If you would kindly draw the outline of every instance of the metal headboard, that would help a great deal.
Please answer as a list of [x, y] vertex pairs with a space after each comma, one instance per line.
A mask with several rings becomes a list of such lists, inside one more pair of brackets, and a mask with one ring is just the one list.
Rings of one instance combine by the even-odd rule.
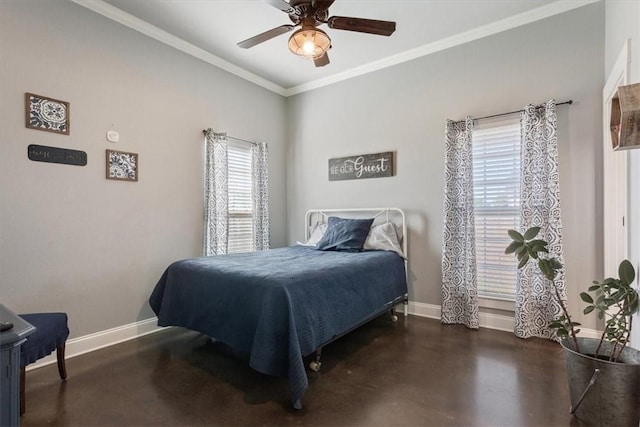
[[305, 241], [310, 237], [310, 228], [313, 224], [325, 222], [328, 217], [333, 215], [351, 218], [374, 218], [374, 225], [386, 222], [392, 222], [402, 231], [401, 242], [403, 252], [408, 259], [408, 253], [406, 217], [404, 211], [398, 208], [390, 207], [384, 207], [382, 208], [367, 208], [323, 209], [312, 209], [307, 211], [305, 215]]

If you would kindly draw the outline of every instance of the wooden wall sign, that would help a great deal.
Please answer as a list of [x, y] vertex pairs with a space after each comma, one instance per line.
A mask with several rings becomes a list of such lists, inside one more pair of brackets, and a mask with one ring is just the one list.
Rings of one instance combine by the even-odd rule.
[[85, 166], [87, 163], [87, 154], [83, 151], [61, 148], [37, 145], [28, 145], [28, 158], [33, 161], [55, 163], [81, 166]]
[[611, 120], [610, 127], [613, 146], [614, 150], [619, 150], [635, 148], [640, 148], [640, 83], [624, 86], [620, 86], [611, 103]]
[[385, 153], [366, 154], [340, 158], [329, 159], [329, 181], [359, 179], [385, 177], [393, 176], [393, 152], [383, 152]]

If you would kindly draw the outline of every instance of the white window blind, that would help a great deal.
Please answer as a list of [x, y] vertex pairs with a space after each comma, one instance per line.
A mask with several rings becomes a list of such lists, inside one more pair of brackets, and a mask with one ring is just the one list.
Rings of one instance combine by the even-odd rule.
[[228, 253], [249, 252], [254, 250], [252, 194], [252, 160], [250, 148], [241, 147], [229, 144], [228, 151]]
[[474, 130], [472, 136], [475, 226], [478, 296], [510, 300], [515, 300], [515, 292], [517, 265], [514, 255], [504, 255], [505, 249], [511, 241], [507, 233], [507, 229], [518, 229], [520, 218], [520, 182], [521, 170], [520, 151], [521, 139], [519, 118], [507, 121], [503, 121], [498, 124], [485, 125]]

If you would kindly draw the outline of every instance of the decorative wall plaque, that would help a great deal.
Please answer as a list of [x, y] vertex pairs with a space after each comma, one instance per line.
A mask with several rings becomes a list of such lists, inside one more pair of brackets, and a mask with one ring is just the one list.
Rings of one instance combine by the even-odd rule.
[[85, 166], [87, 163], [87, 154], [83, 151], [62, 148], [36, 145], [28, 145], [28, 158], [33, 161], [56, 163], [80, 166]]
[[619, 87], [616, 94], [611, 101], [611, 121], [610, 126], [612, 143], [614, 150], [619, 150], [635, 148], [640, 148], [640, 83]]
[[69, 120], [70, 106], [68, 102], [58, 100], [30, 93], [25, 93], [25, 124], [27, 128], [68, 135], [70, 125]]
[[108, 179], [128, 181], [137, 181], [139, 172], [138, 167], [138, 154], [111, 150], [106, 149], [106, 178]]
[[368, 154], [339, 158], [329, 159], [329, 181], [359, 179], [385, 177], [393, 176], [393, 152], [383, 152], [385, 153]]

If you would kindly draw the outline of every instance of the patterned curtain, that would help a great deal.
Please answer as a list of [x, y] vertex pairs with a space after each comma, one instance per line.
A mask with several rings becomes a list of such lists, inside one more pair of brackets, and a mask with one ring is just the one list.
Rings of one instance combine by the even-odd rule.
[[252, 172], [253, 194], [253, 216], [254, 244], [255, 250], [262, 250], [269, 249], [270, 245], [269, 224], [268, 187], [268, 151], [267, 144], [259, 142], [252, 146]]
[[[522, 145], [521, 202], [521, 231], [536, 226], [542, 227], [538, 238], [548, 241], [550, 255], [557, 257], [564, 266], [562, 247], [562, 229], [560, 213], [558, 159], [556, 121], [556, 105], [552, 99], [543, 106], [528, 105], [524, 110], [521, 117]], [[520, 338], [537, 337], [556, 339], [555, 332], [548, 327], [551, 321], [562, 313], [550, 281], [546, 280], [535, 263], [531, 262], [518, 272], [516, 290], [515, 323], [514, 333]], [[562, 300], [567, 303], [564, 272], [560, 272], [555, 282]]]
[[475, 329], [479, 328], [475, 247], [475, 239], [473, 197], [472, 153], [471, 138], [473, 127], [473, 119], [467, 117], [465, 121], [460, 122], [446, 121], [445, 181], [442, 270], [442, 308], [441, 319], [442, 323], [453, 324], [459, 323]]
[[228, 184], [227, 180], [228, 164], [227, 138], [226, 133], [217, 133], [210, 129], [205, 130], [206, 144], [205, 167], [205, 201], [204, 256], [226, 254], [228, 245]]

